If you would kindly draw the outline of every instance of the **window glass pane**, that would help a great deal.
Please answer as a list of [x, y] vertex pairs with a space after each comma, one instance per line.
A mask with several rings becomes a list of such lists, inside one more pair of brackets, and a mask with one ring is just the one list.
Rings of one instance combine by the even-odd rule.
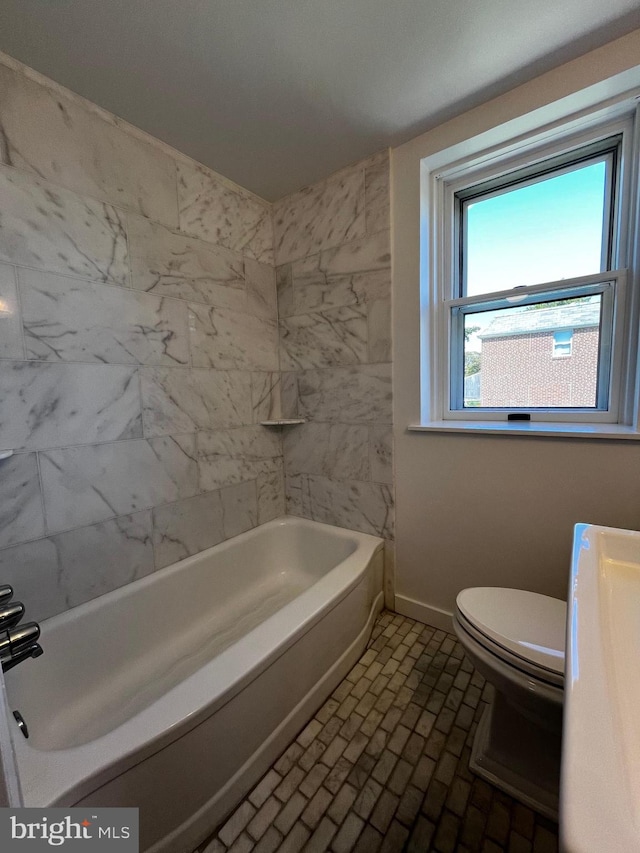
[[599, 352], [601, 339], [601, 319], [602, 295], [542, 302], [529, 305], [466, 313], [464, 323], [464, 407], [533, 408], [593, 408], [597, 406]]
[[466, 227], [462, 252], [466, 276], [466, 295], [470, 296], [602, 272], [603, 229], [609, 225], [605, 210], [607, 161], [603, 159], [528, 185], [507, 189], [497, 194], [463, 203], [463, 211]]
[[569, 357], [572, 353], [572, 348], [573, 330], [558, 331], [554, 332], [553, 339], [553, 353], [554, 357]]

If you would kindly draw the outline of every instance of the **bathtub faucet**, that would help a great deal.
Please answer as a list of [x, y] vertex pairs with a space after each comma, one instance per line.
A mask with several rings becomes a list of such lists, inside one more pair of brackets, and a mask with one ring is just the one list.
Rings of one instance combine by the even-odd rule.
[[28, 658], [34, 658], [39, 656], [44, 652], [38, 642], [40, 634], [40, 629], [36, 622], [26, 623], [18, 628], [18, 624], [24, 615], [25, 609], [21, 602], [12, 602], [13, 589], [8, 585], [2, 585], [0, 589], [0, 663], [4, 673]]
[[4, 673], [28, 658], [34, 658], [39, 656], [44, 652], [37, 641], [40, 635], [40, 629], [36, 622], [30, 622], [18, 627], [0, 633], [0, 662]]

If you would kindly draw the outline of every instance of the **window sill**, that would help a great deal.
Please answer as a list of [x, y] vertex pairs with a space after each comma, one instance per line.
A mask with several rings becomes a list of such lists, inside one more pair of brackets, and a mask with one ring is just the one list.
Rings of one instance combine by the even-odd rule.
[[539, 422], [471, 421], [444, 420], [408, 425], [407, 430], [418, 432], [443, 432], [473, 434], [484, 434], [512, 436], [621, 440], [640, 440], [640, 432], [630, 426], [615, 424], [586, 424]]

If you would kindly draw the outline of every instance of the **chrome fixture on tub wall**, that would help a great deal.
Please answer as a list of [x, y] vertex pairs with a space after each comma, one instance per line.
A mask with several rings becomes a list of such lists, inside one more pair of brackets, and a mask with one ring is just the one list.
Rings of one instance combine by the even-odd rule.
[[18, 627], [20, 621], [24, 615], [25, 609], [22, 602], [12, 602], [13, 592], [12, 586], [2, 585], [0, 589], [0, 662], [4, 673], [28, 658], [34, 658], [43, 654], [43, 650], [37, 641], [40, 635], [39, 625], [35, 622], [30, 622]]

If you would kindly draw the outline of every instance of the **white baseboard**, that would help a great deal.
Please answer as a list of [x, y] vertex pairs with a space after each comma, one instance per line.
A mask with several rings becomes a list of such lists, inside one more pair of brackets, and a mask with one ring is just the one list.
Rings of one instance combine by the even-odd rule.
[[417, 620], [427, 625], [453, 633], [452, 613], [431, 605], [428, 605], [408, 597], [396, 594], [394, 611], [409, 618]]

